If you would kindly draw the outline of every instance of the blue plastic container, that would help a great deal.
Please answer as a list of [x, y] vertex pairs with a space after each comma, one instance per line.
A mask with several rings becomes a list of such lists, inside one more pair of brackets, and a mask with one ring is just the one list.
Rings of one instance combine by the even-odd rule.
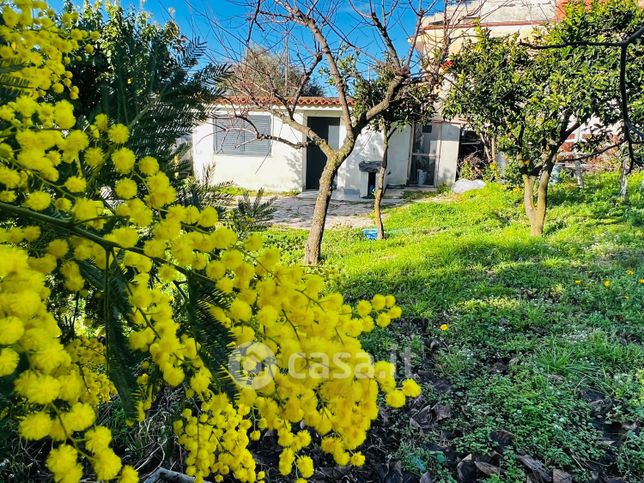
[[375, 228], [365, 228], [367, 229], [362, 229], [362, 231], [366, 239], [372, 240], [376, 240], [377, 238], [377, 229]]

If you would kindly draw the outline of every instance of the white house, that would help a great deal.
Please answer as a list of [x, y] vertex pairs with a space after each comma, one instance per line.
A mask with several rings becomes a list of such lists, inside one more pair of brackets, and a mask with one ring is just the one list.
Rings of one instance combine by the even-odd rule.
[[[242, 188], [253, 189], [263, 188], [270, 191], [301, 191], [318, 189], [325, 158], [318, 147], [295, 148], [281, 142], [256, 139], [255, 131], [230, 115], [244, 106], [223, 105], [213, 120], [197, 127], [192, 134], [194, 171], [200, 177], [208, 167], [213, 167], [212, 182], [231, 181]], [[386, 186], [419, 185], [419, 173], [424, 186], [431, 187], [454, 183], [456, 176], [461, 125], [437, 120], [427, 125], [410, 126], [396, 132], [390, 140]], [[383, 138], [381, 133], [366, 129], [358, 138], [352, 153], [340, 168], [335, 182], [336, 190], [348, 196], [366, 196], [375, 183], [375, 175], [361, 170], [360, 163], [382, 160]], [[337, 99], [318, 97], [301, 98], [295, 115], [298, 122], [306, 124], [336, 147], [340, 145], [346, 131], [341, 121], [341, 108]], [[279, 118], [265, 111], [244, 111], [244, 116], [248, 117], [258, 131], [272, 134], [296, 143], [304, 141], [304, 135], [283, 124]]]

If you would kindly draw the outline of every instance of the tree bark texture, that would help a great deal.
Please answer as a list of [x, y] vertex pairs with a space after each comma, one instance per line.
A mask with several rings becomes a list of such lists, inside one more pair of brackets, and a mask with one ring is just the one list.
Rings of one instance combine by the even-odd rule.
[[335, 158], [328, 158], [324, 169], [320, 178], [319, 190], [314, 209], [309, 233], [305, 247], [305, 256], [304, 263], [308, 265], [315, 265], [319, 263], [320, 259], [322, 242], [327, 212], [331, 197], [333, 180], [338, 169], [341, 164], [337, 162]]
[[377, 239], [380, 240], [385, 239], [384, 226], [382, 219], [382, 200], [385, 188], [385, 181], [388, 164], [388, 149], [390, 133], [388, 128], [383, 128], [383, 138], [384, 136], [382, 163], [378, 173], [378, 178], [374, 195], [374, 214], [377, 231]]
[[[524, 207], [530, 224], [532, 236], [543, 236], [547, 211], [548, 193], [548, 189], [550, 177], [554, 164], [547, 164], [540, 172], [539, 176], [531, 176], [527, 174], [523, 174], [524, 188]], [[535, 182], [537, 191], [535, 201]]]
[[625, 154], [622, 156], [622, 160], [620, 174], [620, 192], [619, 194], [623, 201], [628, 201], [628, 172], [630, 168], [630, 158]]

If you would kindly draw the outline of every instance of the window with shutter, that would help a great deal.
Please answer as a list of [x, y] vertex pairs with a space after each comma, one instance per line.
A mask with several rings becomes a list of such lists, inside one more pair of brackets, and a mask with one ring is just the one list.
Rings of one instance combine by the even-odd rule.
[[244, 133], [240, 120], [231, 118], [218, 118], [214, 120], [214, 144], [215, 152], [219, 154], [243, 154], [243, 147], [245, 139]]
[[[271, 151], [271, 140], [257, 140], [254, 128], [244, 120], [231, 118], [218, 118], [213, 121], [214, 127], [214, 149], [217, 154], [234, 155], [262, 156], [269, 155]], [[249, 116], [249, 120], [261, 134], [271, 134], [271, 118], [267, 115], [257, 115], [255, 116]]]
[[[271, 140], [257, 140], [254, 132], [251, 127], [251, 131], [246, 133], [247, 135], [245, 147], [245, 154], [250, 155], [262, 156], [269, 155], [271, 151]], [[250, 116], [249, 119], [254, 125], [257, 130], [260, 134], [264, 134], [271, 135], [271, 118], [267, 115], [262, 115], [260, 116]]]

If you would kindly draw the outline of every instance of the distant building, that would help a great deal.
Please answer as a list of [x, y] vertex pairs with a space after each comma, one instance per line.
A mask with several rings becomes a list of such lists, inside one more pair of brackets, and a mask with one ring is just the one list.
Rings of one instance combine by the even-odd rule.
[[471, 0], [458, 2], [442, 11], [436, 13], [425, 18], [422, 25], [423, 33], [419, 38], [416, 45], [420, 52], [429, 53], [435, 46], [444, 44], [445, 36], [449, 36], [450, 44], [450, 53], [454, 53], [460, 50], [465, 42], [475, 36], [475, 27], [479, 25], [490, 30], [493, 36], [503, 36], [518, 33], [520, 38], [527, 38], [531, 36], [535, 28], [556, 20], [563, 10], [562, 0]]
[[[448, 5], [445, 9], [425, 18], [422, 25], [422, 32], [417, 41], [416, 45], [419, 52], [430, 53], [434, 47], [444, 44], [445, 36], [449, 36], [450, 44], [450, 54], [459, 51], [467, 39], [473, 38], [475, 34], [474, 29], [478, 25], [489, 30], [493, 36], [502, 36], [516, 34], [523, 39], [529, 38], [533, 33], [535, 28], [561, 19], [565, 13], [565, 9], [570, 0], [461, 0], [452, 2], [447, 1]], [[644, 8], [644, 0], [638, 0], [640, 6]], [[585, 0], [586, 4], [590, 4], [593, 0]]]

